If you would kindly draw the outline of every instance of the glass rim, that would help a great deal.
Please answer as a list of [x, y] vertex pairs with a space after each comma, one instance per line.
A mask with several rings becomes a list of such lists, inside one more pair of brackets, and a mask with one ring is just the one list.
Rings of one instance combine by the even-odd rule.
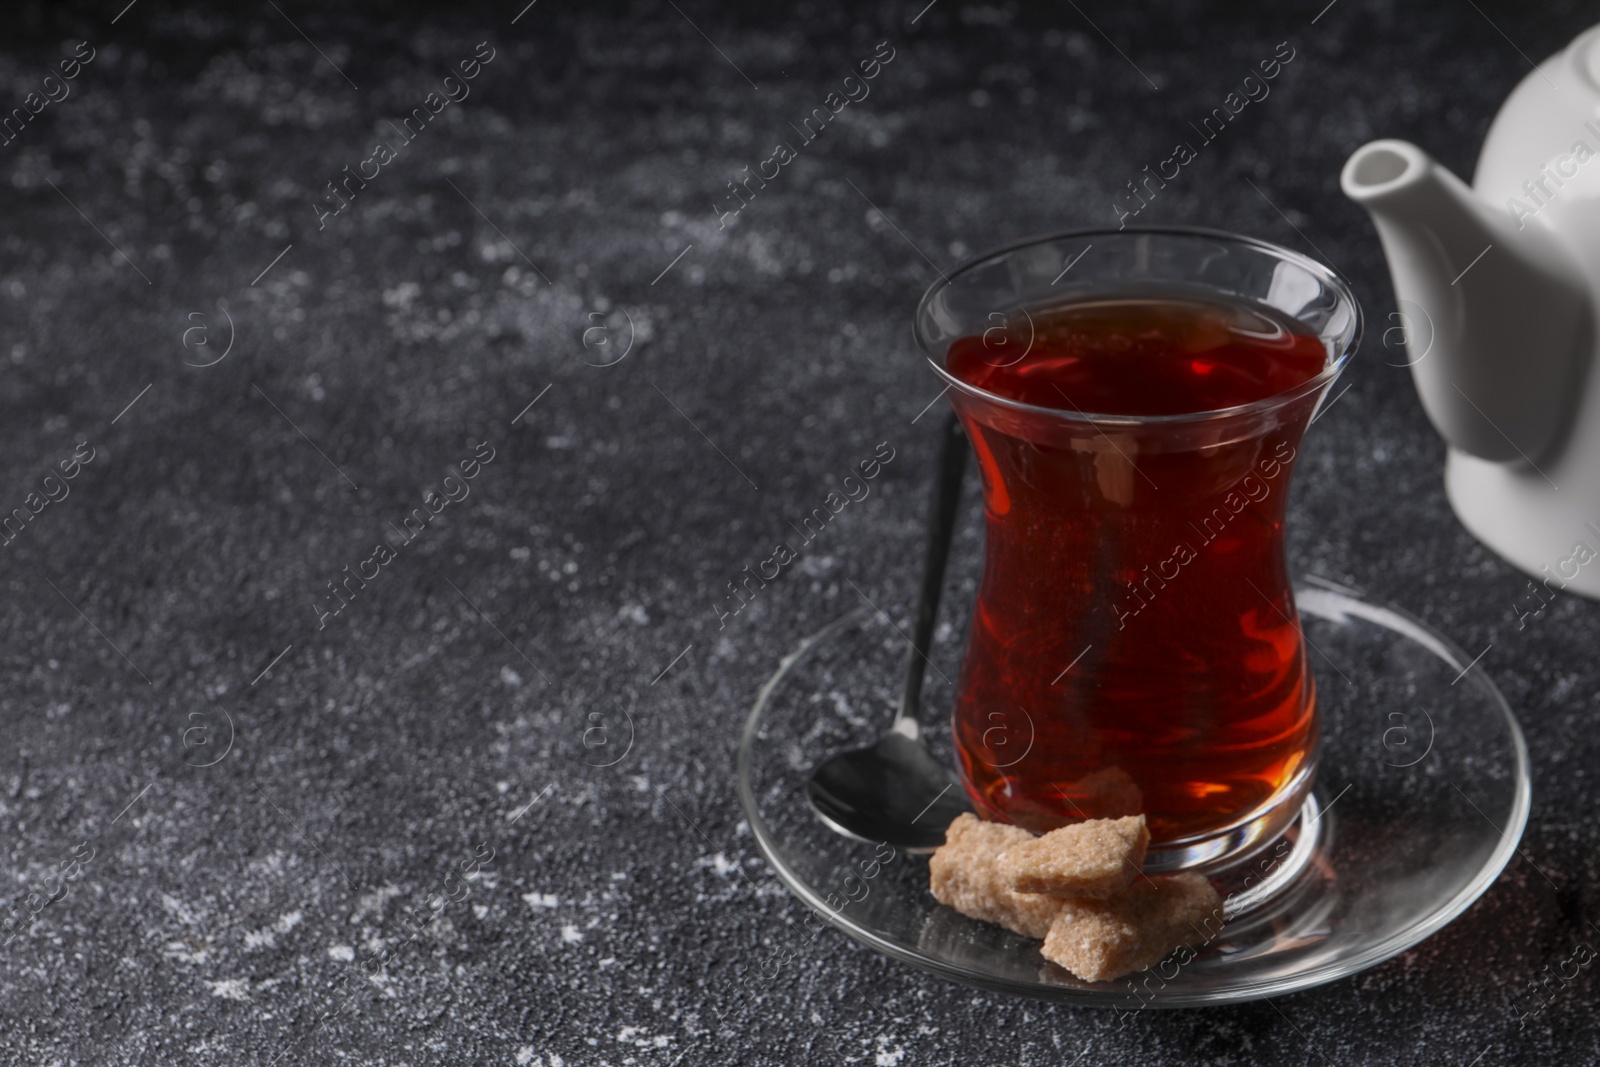
[[[1286, 247], [1254, 237], [1206, 227], [1173, 225], [1161, 226], [1094, 227], [1050, 232], [1029, 237], [972, 255], [930, 285], [918, 302], [913, 319], [913, 334], [927, 361], [948, 386], [973, 397], [1013, 411], [1074, 423], [1105, 424], [1132, 427], [1205, 423], [1269, 412], [1328, 386], [1342, 371], [1360, 344], [1365, 326], [1361, 308], [1348, 281], [1334, 268]], [[1320, 374], [1290, 389], [1244, 404], [1223, 408], [1164, 415], [1141, 415], [1089, 413], [1027, 404], [969, 384], [946, 370], [924, 328], [930, 303], [937, 295], [951, 287], [957, 277], [983, 264], [1029, 248], [1073, 239], [1124, 236], [1207, 238], [1261, 251], [1282, 261], [1292, 262], [1317, 278], [1349, 304], [1353, 319], [1348, 338]]]

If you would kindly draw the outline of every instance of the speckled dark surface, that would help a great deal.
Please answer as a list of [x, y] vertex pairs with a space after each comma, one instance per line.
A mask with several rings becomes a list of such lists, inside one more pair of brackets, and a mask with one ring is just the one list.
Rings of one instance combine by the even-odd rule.
[[[587, 10], [552, 0], [416, 14], [338, 14], [302, 2], [229, 15], [151, 1], [48, 16], [23, 8], [0, 65], [7, 110], [83, 39], [97, 50], [63, 99], [0, 150], [1, 508], [14, 508], [83, 440], [95, 459], [4, 551], [0, 894], [22, 916], [31, 892], [59, 896], [0, 951], [0, 1059], [7, 1063], [394, 1064], [1582, 1063], [1600, 1057], [1591, 966], [1520, 1027], [1511, 999], [1597, 933], [1596, 704], [1600, 607], [1568, 596], [1520, 631], [1511, 607], [1524, 582], [1456, 525], [1439, 484], [1443, 449], [1382, 337], [1393, 302], [1371, 225], [1337, 193], [1337, 167], [1366, 138], [1403, 135], [1467, 174], [1492, 112], [1521, 75], [1593, 19], [1575, 6], [1340, 3], [1295, 5], [1030, 8], [915, 3], [727, 9], [687, 2]], [[1352, 277], [1372, 323], [1346, 393], [1309, 436], [1292, 501], [1294, 562], [1397, 601], [1475, 651], [1521, 713], [1535, 763], [1535, 804], [1522, 855], [1468, 914], [1421, 946], [1352, 980], [1266, 1004], [1142, 1015], [1119, 1031], [1112, 1016], [993, 996], [924, 976], [827, 931], [746, 1010], [718, 1021], [737, 980], [803, 914], [756, 855], [733, 794], [735, 735], [759, 683], [796, 639], [867, 594], [902, 613], [912, 590], [934, 420], [911, 421], [938, 392], [909, 341], [909, 311], [938, 264], [1036, 230], [1115, 223], [1112, 197], [1285, 40], [1297, 51], [1267, 99], [1254, 105], [1138, 218], [1236, 228], [1321, 255]], [[822, 549], [720, 630], [713, 604], [879, 441], [899, 450], [873, 495], [832, 524]], [[712, 205], [882, 40], [896, 51], [871, 91], [722, 229]], [[474, 82], [320, 232], [313, 202], [485, 40], [496, 53]], [[322, 630], [313, 605], [481, 441], [495, 451], [469, 488]], [[634, 745], [620, 755], [622, 709], [636, 721]], [[425, 930], [405, 917], [449, 897]], [[473, 879], [446, 876], [494, 850]]]

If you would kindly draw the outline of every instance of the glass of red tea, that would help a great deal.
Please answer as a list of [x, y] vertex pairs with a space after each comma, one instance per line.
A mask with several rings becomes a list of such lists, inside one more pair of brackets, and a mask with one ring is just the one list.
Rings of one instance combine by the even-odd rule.
[[966, 430], [981, 474], [986, 520], [984, 567], [954, 707], [954, 737], [962, 781], [980, 815], [1041, 832], [1086, 819], [1145, 813], [1152, 837], [1147, 870], [1220, 866], [1275, 838], [1292, 822], [1313, 783], [1319, 743], [1316, 691], [1285, 560], [1284, 517], [1302, 436], [1358, 343], [1362, 316], [1347, 283], [1332, 270], [1293, 251], [1246, 237], [1193, 229], [1075, 232], [1031, 241], [971, 260], [930, 288], [916, 311], [916, 333]]

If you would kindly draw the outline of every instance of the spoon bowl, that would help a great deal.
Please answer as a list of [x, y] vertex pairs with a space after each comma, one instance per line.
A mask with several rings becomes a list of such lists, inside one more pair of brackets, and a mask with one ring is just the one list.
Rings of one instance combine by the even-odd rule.
[[837, 754], [816, 768], [807, 786], [812, 807], [827, 826], [842, 834], [865, 841], [889, 844], [908, 853], [930, 852], [943, 844], [946, 827], [962, 812], [972, 810], [954, 774], [917, 741], [892, 729], [870, 747]]

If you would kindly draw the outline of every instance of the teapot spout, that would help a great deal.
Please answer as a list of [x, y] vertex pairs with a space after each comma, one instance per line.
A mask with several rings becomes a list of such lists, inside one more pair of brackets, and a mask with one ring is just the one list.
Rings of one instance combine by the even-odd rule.
[[1564, 436], [1592, 346], [1593, 313], [1588, 288], [1579, 265], [1540, 222], [1526, 225], [1482, 201], [1467, 185], [1415, 145], [1399, 140], [1376, 140], [1350, 156], [1341, 174], [1342, 191], [1371, 214], [1385, 251], [1396, 296], [1409, 365], [1428, 417], [1452, 447], [1489, 461], [1532, 465], [1556, 447]]

